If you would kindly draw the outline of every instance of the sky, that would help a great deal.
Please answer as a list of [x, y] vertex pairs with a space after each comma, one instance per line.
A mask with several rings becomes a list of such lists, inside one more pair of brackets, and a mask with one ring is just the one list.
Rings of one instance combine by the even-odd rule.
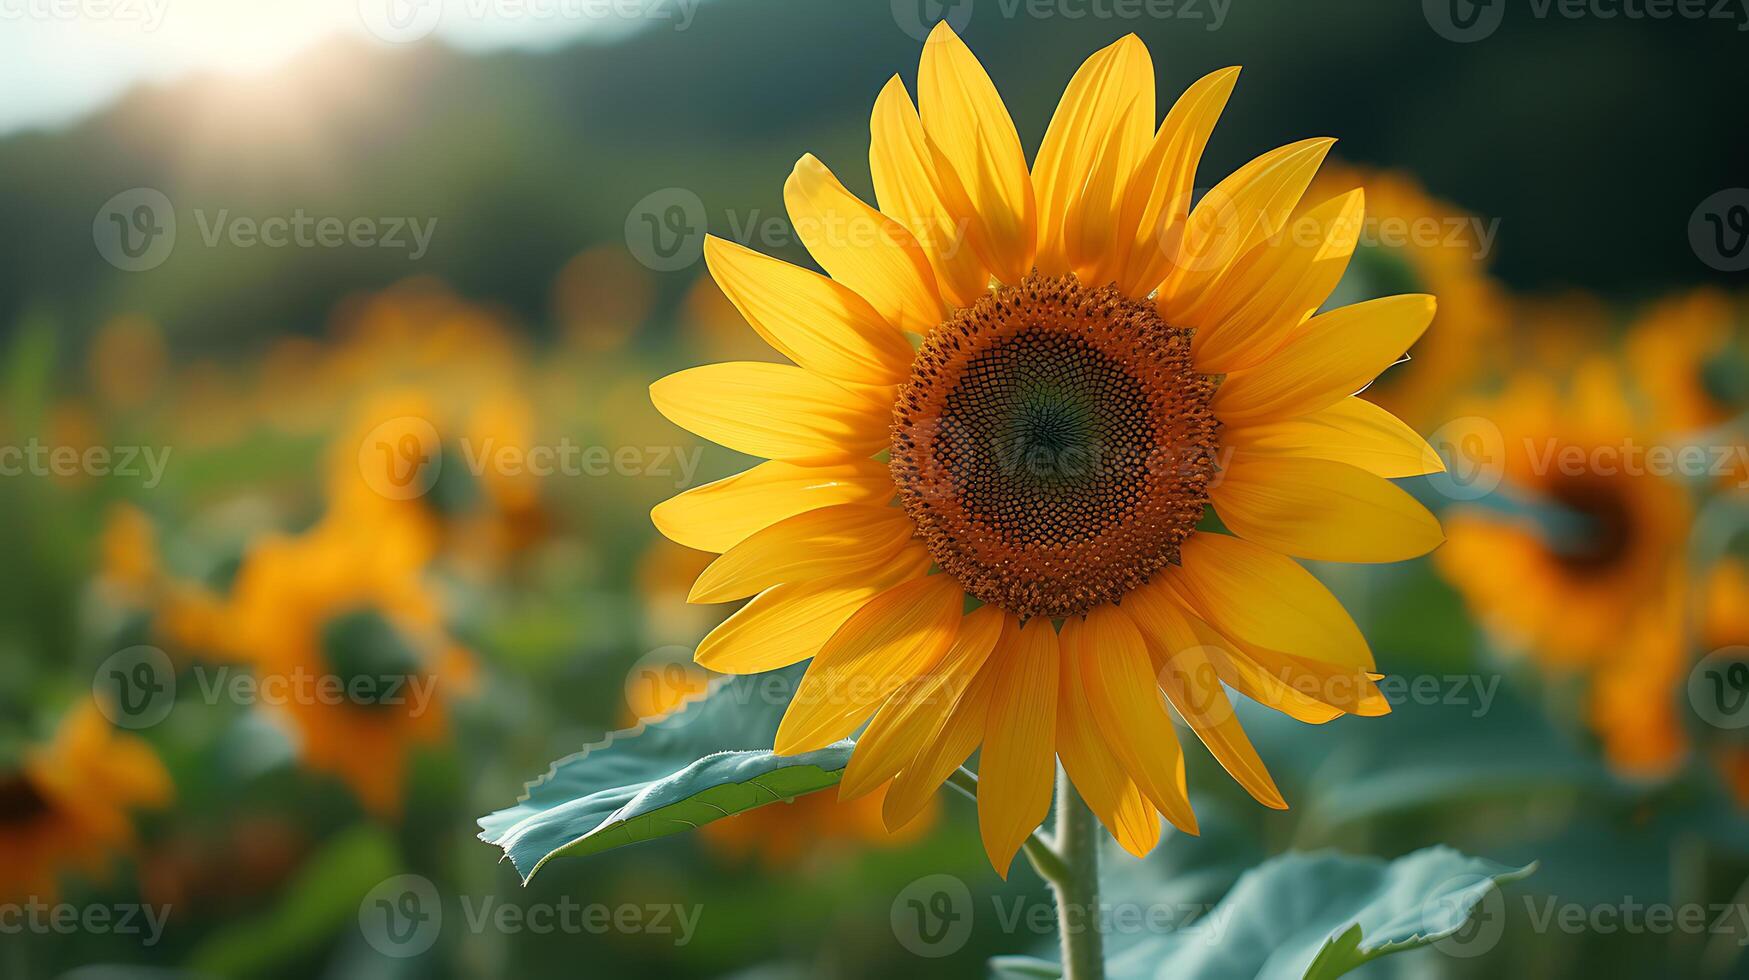
[[59, 125], [100, 108], [139, 81], [170, 81], [198, 72], [263, 73], [325, 39], [346, 35], [390, 48], [434, 38], [462, 49], [555, 46], [585, 35], [603, 36], [660, 23], [679, 29], [690, 25], [699, 0], [0, 0], [0, 127], [0, 135], [25, 128]]

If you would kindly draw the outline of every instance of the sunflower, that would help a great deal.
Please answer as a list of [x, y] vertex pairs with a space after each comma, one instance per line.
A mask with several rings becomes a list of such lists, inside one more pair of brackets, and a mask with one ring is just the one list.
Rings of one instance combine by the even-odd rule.
[[1360, 191], [1300, 205], [1331, 139], [1307, 139], [1258, 156], [1189, 205], [1200, 153], [1237, 77], [1231, 68], [1196, 81], [1156, 128], [1152, 63], [1133, 34], [1094, 54], [1072, 79], [1029, 170], [1011, 118], [984, 69], [950, 28], [938, 26], [923, 48], [916, 107], [896, 76], [874, 103], [870, 163], [880, 210], [857, 200], [817, 158], [803, 156], [784, 188], [789, 217], [824, 276], [712, 237], [705, 246], [709, 272], [757, 333], [793, 363], [720, 363], [674, 373], [650, 388], [657, 409], [686, 430], [768, 462], [659, 504], [652, 520], [674, 542], [719, 555], [692, 585], [693, 602], [750, 600], [699, 645], [697, 661], [723, 673], [754, 673], [813, 658], [775, 738], [778, 753], [805, 753], [863, 731], [840, 787], [845, 800], [887, 788], [881, 810], [889, 828], [905, 826], [958, 764], [980, 747], [978, 806], [985, 851], [1000, 873], [1050, 808], [1057, 758], [1083, 797], [1127, 850], [1145, 854], [1159, 838], [1158, 813], [1195, 832], [1169, 701], [1232, 774], [1265, 805], [1286, 805], [1234, 716], [1222, 683], [1309, 721], [1385, 711], [1368, 645], [1336, 599], [1293, 559], [1389, 562], [1427, 553], [1443, 539], [1436, 519], [1389, 480], [1440, 468], [1427, 444], [1393, 416], [1353, 395], [1407, 351], [1434, 315], [1430, 295], [1393, 296], [1314, 315], [1342, 274], [1359, 229]]
[[1693, 509], [1681, 485], [1626, 462], [1629, 448], [1654, 443], [1627, 397], [1620, 370], [1602, 357], [1593, 357], [1565, 381], [1530, 372], [1513, 378], [1498, 397], [1470, 402], [1467, 414], [1491, 420], [1501, 431], [1502, 493], [1542, 508], [1539, 518], [1508, 518], [1485, 508], [1459, 508], [1445, 519], [1451, 542], [1438, 555], [1438, 566], [1470, 601], [1482, 621], [1556, 666], [1575, 667], [1597, 664], [1614, 656], [1646, 615], [1661, 616], [1674, 568], [1680, 567]]
[[1717, 290], [1705, 289], [1663, 300], [1648, 310], [1630, 327], [1625, 344], [1626, 357], [1646, 395], [1654, 427], [1673, 434], [1693, 434], [1718, 426], [1740, 416], [1749, 405], [1749, 339], [1732, 298]]
[[755, 808], [705, 825], [700, 832], [710, 850], [732, 860], [758, 859], [767, 869], [782, 870], [865, 847], [900, 848], [923, 837], [934, 825], [938, 815], [937, 800], [930, 798], [916, 819], [896, 829], [888, 829], [883, 817], [885, 787], [845, 802], [825, 793], [806, 794], [780, 805]]
[[227, 639], [232, 653], [255, 668], [263, 700], [286, 721], [307, 767], [339, 776], [371, 811], [383, 815], [397, 814], [409, 758], [415, 746], [437, 743], [446, 736], [448, 703], [472, 686], [472, 656], [443, 631], [442, 604], [421, 579], [427, 544], [416, 527], [386, 519], [365, 525], [331, 516], [299, 536], [272, 536], [254, 544], [238, 570], [227, 611], [234, 630]]
[[68, 713], [51, 742], [28, 748], [17, 765], [0, 764], [0, 901], [54, 900], [60, 874], [70, 868], [94, 876], [102, 875], [110, 858], [132, 845], [134, 834], [130, 809], [165, 807], [172, 795], [171, 779], [153, 749], [139, 737], [115, 732], [92, 701]]

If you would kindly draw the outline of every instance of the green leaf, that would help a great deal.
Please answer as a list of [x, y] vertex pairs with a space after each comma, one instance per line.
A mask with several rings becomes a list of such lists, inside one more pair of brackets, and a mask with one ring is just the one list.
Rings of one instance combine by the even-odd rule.
[[[1220, 903], [1196, 924], [1133, 943], [1107, 965], [1111, 978], [1289, 978], [1330, 980], [1380, 956], [1449, 941], [1451, 951], [1462, 956], [1480, 955], [1497, 942], [1505, 921], [1498, 887], [1532, 874], [1535, 864], [1515, 869], [1465, 856], [1447, 847], [1434, 847], [1391, 861], [1329, 853], [1283, 855], [1245, 873]], [[1480, 905], [1484, 910], [1473, 930], [1463, 931]]]
[[578, 856], [685, 831], [765, 804], [781, 802], [837, 784], [854, 745], [845, 740], [815, 752], [785, 757], [770, 751], [778, 724], [801, 675], [800, 666], [766, 674], [736, 677], [717, 682], [703, 698], [658, 721], [615, 733], [556, 764], [544, 776], [527, 786], [524, 797], [514, 806], [480, 819], [481, 839], [501, 847], [527, 882], [548, 861], [561, 855]]
[[1061, 980], [1063, 973], [1061, 966], [1054, 962], [1035, 957], [1012, 955], [991, 957], [988, 963], [991, 980]]

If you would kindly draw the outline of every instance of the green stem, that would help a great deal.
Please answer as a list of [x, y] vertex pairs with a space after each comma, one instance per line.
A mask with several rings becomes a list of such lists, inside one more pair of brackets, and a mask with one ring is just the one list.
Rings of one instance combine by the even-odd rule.
[[1065, 772], [1058, 770], [1056, 847], [1051, 850], [1065, 871], [1060, 878], [1054, 878], [1040, 869], [1052, 886], [1057, 902], [1064, 980], [1104, 980], [1103, 938], [1099, 931], [1098, 897], [1098, 824], [1093, 814], [1079, 795]]
[[[1056, 833], [1053, 841], [1036, 831], [1023, 842], [1023, 851], [1036, 871], [1051, 885], [1057, 906], [1064, 980], [1104, 980], [1103, 938], [1098, 929], [1098, 822], [1064, 771], [1058, 768]], [[948, 777], [947, 782], [975, 801], [977, 793], [977, 776], [962, 766]]]

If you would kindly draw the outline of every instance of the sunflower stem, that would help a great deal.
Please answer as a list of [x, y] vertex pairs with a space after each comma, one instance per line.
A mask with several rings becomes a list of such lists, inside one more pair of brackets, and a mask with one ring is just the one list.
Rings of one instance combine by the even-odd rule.
[[1064, 980], [1103, 980], [1103, 939], [1098, 926], [1098, 823], [1065, 772], [1058, 769], [1056, 846], [1049, 849], [1061, 869], [1060, 877], [1053, 877], [1040, 866], [1040, 873], [1050, 881], [1056, 899]]

